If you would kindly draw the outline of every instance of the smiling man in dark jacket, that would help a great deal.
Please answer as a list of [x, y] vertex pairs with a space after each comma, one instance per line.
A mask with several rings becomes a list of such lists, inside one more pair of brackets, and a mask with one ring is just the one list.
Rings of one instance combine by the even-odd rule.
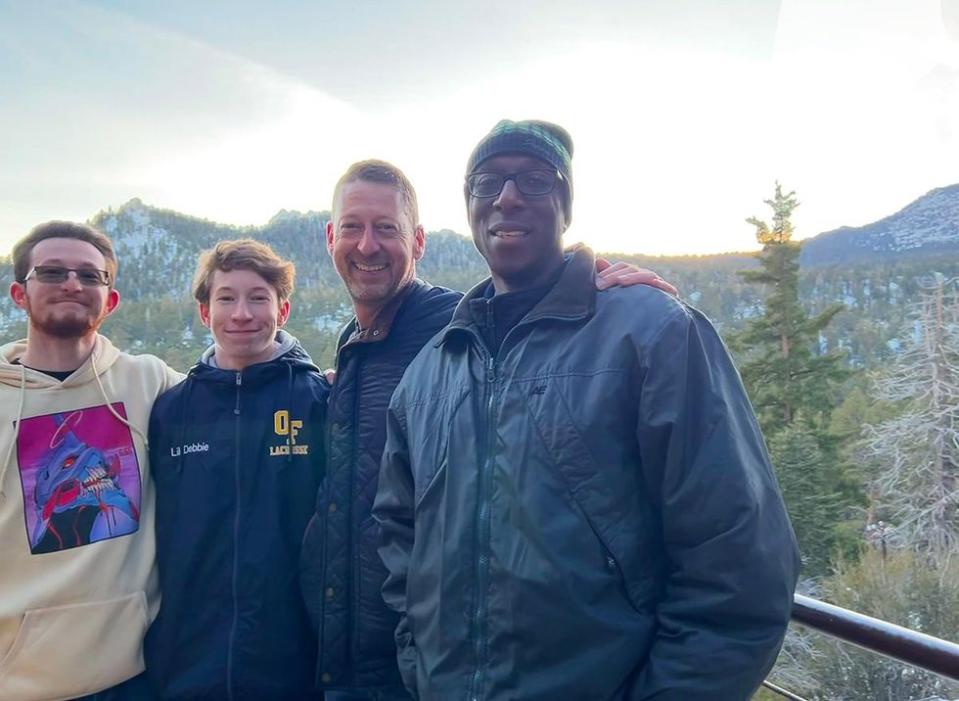
[[757, 425], [737, 373], [717, 333], [701, 313], [645, 285], [599, 291], [592, 285], [593, 257], [586, 248], [565, 256], [560, 239], [570, 221], [572, 198], [572, 140], [564, 129], [546, 122], [503, 122], [479, 143], [469, 160], [465, 192], [474, 242], [490, 266], [491, 278], [471, 290], [457, 307], [451, 323], [412, 363], [394, 394], [389, 410], [387, 442], [373, 514], [382, 529], [381, 555], [390, 573], [383, 597], [401, 617], [396, 633], [401, 673], [410, 692], [422, 699], [647, 699], [661, 701], [747, 700], [774, 662], [787, 625], [798, 567], [796, 546]]
[[317, 498], [316, 511], [304, 537], [302, 583], [305, 600], [320, 643], [316, 680], [328, 699], [408, 699], [397, 671], [392, 633], [398, 619], [385, 605], [380, 592], [386, 573], [376, 551], [378, 534], [370, 516], [385, 436], [385, 416], [390, 397], [404, 370], [426, 341], [447, 324], [461, 294], [416, 279], [415, 263], [423, 254], [426, 236], [419, 222], [415, 190], [400, 170], [383, 161], [365, 161], [352, 165], [337, 184], [327, 236], [329, 252], [353, 302], [355, 316], [339, 338], [336, 361], [337, 374], [329, 404], [327, 475]]
[[319, 698], [312, 688], [317, 646], [298, 588], [300, 546], [323, 472], [322, 434], [329, 386], [296, 339], [281, 329], [289, 315], [294, 272], [292, 263], [279, 258], [268, 246], [252, 240], [222, 241], [200, 258], [194, 289], [202, 322], [210, 328], [215, 343], [190, 371], [185, 381], [159, 397], [151, 414], [149, 435], [156, 487], [157, 556], [162, 600], [158, 617], [148, 631], [145, 646], [147, 672], [160, 699], [296, 701]]

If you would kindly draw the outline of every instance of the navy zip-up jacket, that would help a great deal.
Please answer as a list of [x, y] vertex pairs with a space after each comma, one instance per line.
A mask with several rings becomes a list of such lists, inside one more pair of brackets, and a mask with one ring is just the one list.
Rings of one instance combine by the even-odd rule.
[[356, 320], [347, 326], [340, 338], [336, 364], [337, 374], [329, 404], [326, 479], [318, 494], [316, 512], [304, 538], [302, 580], [304, 597], [321, 642], [317, 668], [317, 683], [324, 688], [359, 688], [401, 686], [393, 635], [399, 617], [385, 606], [381, 592], [387, 573], [378, 555], [379, 531], [370, 516], [386, 434], [386, 410], [392, 393], [410, 362], [430, 337], [446, 326], [462, 294], [414, 279], [393, 318], [387, 334], [370, 332], [368, 340], [351, 339]]
[[151, 681], [161, 699], [310, 700], [317, 646], [298, 588], [298, 565], [301, 540], [312, 510], [323, 467], [322, 433], [329, 390], [327, 382], [295, 339], [281, 331], [277, 338], [288, 350], [275, 359], [238, 371], [218, 369], [202, 362], [192, 368], [185, 381], [157, 398], [150, 420], [150, 457], [157, 493], [157, 550], [162, 600], [159, 614], [145, 640], [145, 660]]

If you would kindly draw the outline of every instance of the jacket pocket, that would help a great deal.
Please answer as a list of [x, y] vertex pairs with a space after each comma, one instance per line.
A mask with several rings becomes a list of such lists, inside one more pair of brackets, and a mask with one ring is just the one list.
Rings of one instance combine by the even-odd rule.
[[[603, 373], [595, 375], [550, 377], [538, 382], [534, 391], [525, 392], [527, 408], [551, 463], [564, 483], [569, 494], [602, 548], [608, 569], [620, 577], [629, 603], [638, 610], [648, 609], [652, 595], [660, 580], [664, 562], [654, 543], [660, 531], [654, 521], [652, 508], [639, 491], [639, 467], [620, 458], [612, 461], [598, 457], [596, 453], [604, 442], [624, 440], [622, 436], [595, 426], [580, 426], [568, 403], [600, 385], [602, 394], [614, 394], [613, 386], [624, 378], [618, 373]], [[596, 412], [616, 411], [616, 407], [593, 404]]]
[[142, 643], [148, 623], [145, 594], [141, 591], [117, 599], [29, 610], [24, 614], [13, 643], [0, 663], [0, 697], [6, 701], [44, 701], [81, 696], [109, 688], [143, 671]]
[[429, 428], [412, 439], [418, 444], [410, 447], [410, 455], [416, 456], [419, 471], [414, 475], [415, 483], [414, 503], [417, 510], [430, 492], [442, 484], [448, 463], [452, 431], [451, 426], [458, 412], [470, 394], [468, 388], [461, 387], [453, 390], [447, 395], [411, 404], [407, 409], [410, 414], [418, 413], [419, 417], [416, 421]]

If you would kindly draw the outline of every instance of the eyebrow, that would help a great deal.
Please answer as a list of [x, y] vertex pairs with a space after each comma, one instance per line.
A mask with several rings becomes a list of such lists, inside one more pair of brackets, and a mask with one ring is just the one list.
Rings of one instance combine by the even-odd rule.
[[[224, 292], [234, 292], [238, 291], [234, 288], [229, 286], [220, 286], [213, 289], [213, 294]], [[269, 292], [272, 288], [265, 286], [258, 286], [251, 289], [247, 292]]]
[[[345, 214], [337, 219], [337, 224], [348, 223], [362, 223], [363, 217], [359, 215]], [[372, 220], [374, 224], [378, 224], [386, 222], [396, 224], [398, 224], [399, 220], [395, 218], [387, 216], [383, 216], [381, 217], [377, 217]]]
[[70, 263], [58, 258], [50, 258], [34, 264], [34, 267], [39, 266], [43, 266], [56, 265], [66, 267], [71, 267], [75, 266], [79, 268], [88, 268], [98, 270], [100, 269], [97, 264], [89, 262], [74, 263]]

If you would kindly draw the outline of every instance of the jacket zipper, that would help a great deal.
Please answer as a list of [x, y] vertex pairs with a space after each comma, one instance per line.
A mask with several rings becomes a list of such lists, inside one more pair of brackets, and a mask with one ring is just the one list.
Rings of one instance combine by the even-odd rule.
[[354, 507], [357, 503], [357, 495], [354, 490], [357, 483], [356, 476], [358, 467], [359, 439], [360, 402], [362, 382], [362, 362], [358, 362], [354, 380], [353, 394], [356, 400], [353, 404], [350, 469], [348, 474], [349, 484], [349, 517], [346, 521], [346, 528], [348, 543], [348, 557], [346, 574], [348, 582], [344, 592], [350, 591], [352, 595], [352, 601], [356, 602], [356, 606], [351, 606], [349, 598], [342, 606], [346, 612], [347, 624], [346, 628], [348, 639], [346, 643], [346, 666], [351, 672], [351, 682], [355, 682], [356, 673], [352, 661], [358, 658], [359, 648], [360, 597], [359, 554], [356, 550], [359, 546], [359, 539], [354, 537]]
[[233, 603], [233, 615], [228, 646], [227, 671], [227, 694], [230, 701], [234, 699], [233, 684], [233, 673], [234, 651], [238, 622], [238, 561], [240, 518], [240, 458], [241, 454], [240, 447], [241, 428], [240, 415], [240, 395], [242, 380], [242, 372], [236, 372], [236, 395], [234, 411], [235, 418], [234, 481], [235, 490], [234, 541], [234, 548], [233, 567], [231, 583]]
[[[486, 644], [487, 592], [489, 580], [490, 555], [489, 551], [491, 507], [490, 507], [495, 438], [493, 417], [495, 397], [496, 363], [495, 355], [490, 354], [487, 359], [486, 368], [487, 390], [486, 443], [486, 453], [478, 483], [477, 532], [478, 550], [476, 566], [477, 591], [474, 618], [476, 667], [471, 683], [470, 700], [476, 701], [480, 698], [486, 661]], [[493, 325], [492, 306], [487, 304], [487, 325]]]
[[[326, 468], [320, 489], [324, 491], [326, 498], [322, 504], [323, 512], [318, 514], [318, 518], [322, 518], [321, 561], [321, 576], [319, 582], [319, 589], [317, 593], [319, 610], [317, 635], [319, 643], [318, 667], [315, 673], [315, 681], [319, 687], [322, 682], [322, 676], [329, 668], [329, 655], [324, 644], [325, 628], [327, 614], [325, 596], [329, 568], [328, 564], [327, 535], [330, 525], [329, 502], [332, 489], [331, 485], [333, 478], [331, 455], [332, 436], [333, 432], [331, 423], [328, 419], [325, 423], [325, 464]], [[338, 390], [334, 389], [331, 393], [328, 402], [328, 407], [334, 405], [334, 394]], [[340, 364], [337, 359], [336, 365], [338, 370]]]

